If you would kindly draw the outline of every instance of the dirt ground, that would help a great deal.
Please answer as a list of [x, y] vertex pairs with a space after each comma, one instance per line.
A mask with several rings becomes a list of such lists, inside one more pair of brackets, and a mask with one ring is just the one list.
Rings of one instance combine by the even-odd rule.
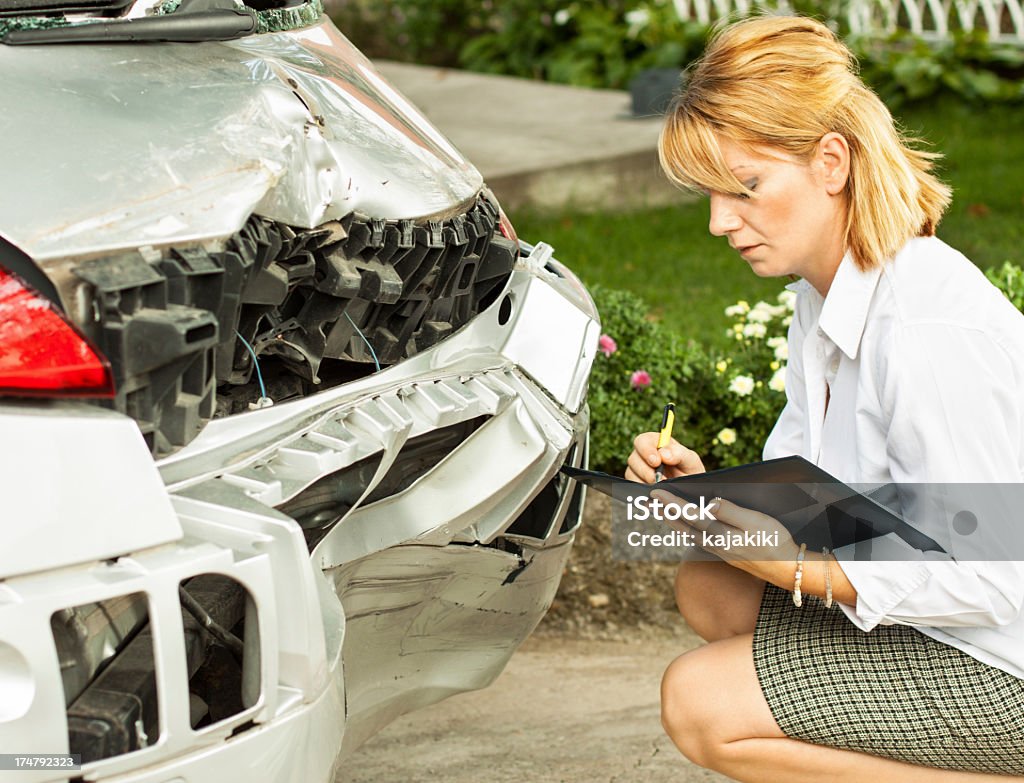
[[686, 630], [674, 602], [673, 584], [676, 570], [676, 564], [614, 561], [611, 556], [611, 497], [594, 491], [587, 493], [584, 522], [577, 533], [570, 558], [554, 602], [538, 629], [538, 633], [574, 638], [631, 641], [642, 639], [671, 638]]
[[672, 596], [673, 565], [612, 562], [609, 542], [611, 513], [607, 496], [589, 493], [585, 518], [552, 609], [494, 684], [481, 691], [462, 694], [400, 718], [363, 746], [341, 769], [336, 783], [534, 783], [686, 783], [727, 781], [725, 777], [690, 764], [676, 750], [660, 727], [659, 690], [662, 672], [675, 657], [701, 643], [676, 612]]

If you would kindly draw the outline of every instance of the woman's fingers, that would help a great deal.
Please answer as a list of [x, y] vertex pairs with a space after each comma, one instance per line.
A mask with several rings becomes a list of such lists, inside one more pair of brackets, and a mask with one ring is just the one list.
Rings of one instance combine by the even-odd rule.
[[661, 449], [657, 448], [659, 432], [648, 432], [637, 436], [634, 441], [634, 450], [627, 461], [628, 469], [625, 477], [651, 484], [655, 479], [655, 470], [659, 467], [663, 468], [665, 479], [705, 472], [702, 461], [696, 452], [684, 446], [674, 439]]
[[628, 458], [625, 478], [643, 483], [653, 483], [655, 480], [655, 468], [650, 466], [646, 460], [635, 451], [633, 451]]
[[719, 498], [716, 503], [715, 517], [717, 521], [734, 528], [745, 529], [750, 529], [758, 527], [766, 520], [773, 519], [760, 512], [739, 506], [725, 499]]

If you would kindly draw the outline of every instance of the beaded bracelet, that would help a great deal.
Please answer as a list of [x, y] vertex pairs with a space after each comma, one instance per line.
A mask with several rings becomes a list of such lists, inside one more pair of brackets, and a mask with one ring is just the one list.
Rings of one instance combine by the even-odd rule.
[[801, 587], [803, 572], [803, 565], [806, 549], [806, 544], [802, 542], [796, 560], [796, 567], [794, 583], [793, 600], [795, 607], [802, 607], [802, 598]]

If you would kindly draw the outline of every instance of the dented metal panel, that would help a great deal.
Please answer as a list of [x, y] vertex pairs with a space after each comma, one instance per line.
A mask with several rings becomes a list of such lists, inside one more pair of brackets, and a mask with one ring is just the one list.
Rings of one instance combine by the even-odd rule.
[[0, 201], [0, 233], [36, 260], [225, 237], [237, 231], [252, 213], [307, 229], [356, 211], [391, 220], [447, 214], [474, 197], [483, 183], [477, 170], [326, 20], [303, 30], [261, 35], [234, 42], [168, 46], [139, 45], [0, 48], [0, 103], [7, 108], [0, 118], [0, 135], [9, 154], [3, 158], [6, 198]]
[[[354, 508], [319, 545], [312, 555], [324, 570], [398, 544], [421, 540], [433, 533], [439, 534], [445, 544], [455, 532], [466, 528], [488, 515], [497, 499], [519, 487], [524, 473], [544, 457], [546, 449], [540, 431], [519, 405], [513, 405], [492, 419], [438, 465], [430, 474], [431, 481], [422, 481], [400, 494], [380, 501], [364, 509]], [[504, 444], [501, 459], [491, 459], [498, 443]]]
[[341, 752], [351, 751], [390, 721], [414, 708], [465, 690], [485, 687], [499, 675], [516, 647], [530, 634], [552, 602], [570, 548], [567, 544], [546, 549], [527, 549], [519, 556], [492, 548], [454, 545], [442, 548], [418, 546], [397, 547], [329, 573], [346, 611], [348, 623], [343, 655], [350, 688], [348, 692], [349, 720]]

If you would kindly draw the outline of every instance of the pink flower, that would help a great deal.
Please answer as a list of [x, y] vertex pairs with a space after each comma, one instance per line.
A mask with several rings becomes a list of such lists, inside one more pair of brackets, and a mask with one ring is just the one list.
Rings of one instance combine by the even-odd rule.
[[638, 390], [645, 388], [651, 385], [652, 381], [650, 374], [644, 370], [638, 370], [632, 373], [630, 381], [631, 387]]
[[617, 345], [613, 338], [612, 338], [606, 334], [602, 334], [599, 338], [598, 350], [608, 357], [617, 351]]

